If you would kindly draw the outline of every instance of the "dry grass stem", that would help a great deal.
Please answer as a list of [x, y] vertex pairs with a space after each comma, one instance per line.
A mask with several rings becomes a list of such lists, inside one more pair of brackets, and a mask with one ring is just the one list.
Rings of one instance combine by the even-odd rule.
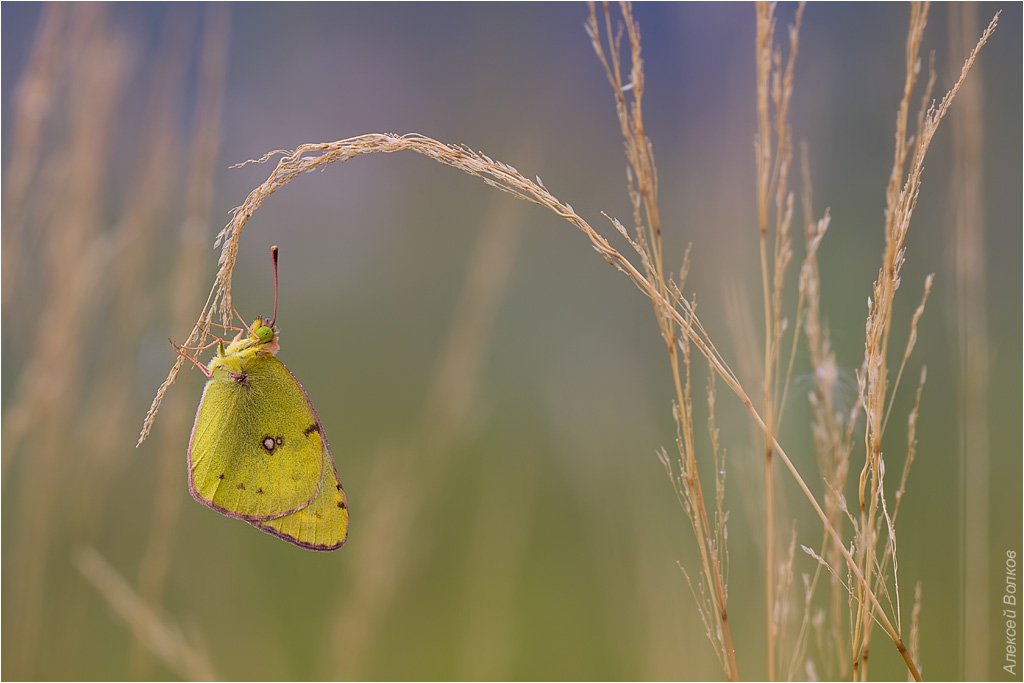
[[189, 25], [181, 19], [167, 22], [160, 40], [154, 72], [147, 85], [143, 139], [137, 164], [123, 206], [112, 209], [113, 224], [103, 237], [107, 263], [98, 285], [106, 292], [93, 292], [93, 299], [105, 298], [119, 342], [95, 349], [92, 354], [93, 361], [107, 368], [86, 390], [82, 419], [95, 433], [89, 437], [93, 458], [78, 458], [72, 466], [81, 470], [79, 476], [92, 478], [91, 496], [84, 497], [76, 522], [92, 533], [100, 522], [106, 492], [118, 468], [124, 436], [121, 426], [129, 422], [137, 407], [137, 396], [124, 388], [131, 385], [135, 369], [132, 364], [123, 362], [125, 348], [139, 348], [149, 319], [150, 295], [140, 284], [153, 269], [152, 257], [159, 256], [153, 245], [175, 199], [179, 134], [175, 104], [182, 98], [188, 54], [185, 41]]
[[[36, 665], [46, 582], [51, 569], [48, 561], [57, 507], [38, 503], [68, 493], [55, 484], [64, 465], [63, 436], [69, 424], [74, 424], [74, 397], [80, 395], [86, 345], [67, 343], [67, 330], [86, 330], [99, 301], [94, 293], [111, 258], [109, 243], [100, 232], [107, 177], [105, 150], [112, 136], [114, 106], [124, 88], [131, 51], [126, 41], [108, 30], [102, 6], [75, 7], [57, 40], [75, 47], [77, 59], [64, 61], [51, 91], [67, 99], [65, 116], [48, 121], [40, 136], [38, 170], [48, 182], [29, 183], [33, 196], [62, 197], [60, 202], [47, 201], [52, 215], [43, 211], [21, 214], [33, 223], [23, 227], [40, 244], [42, 265], [38, 272], [26, 273], [44, 291], [25, 328], [33, 339], [3, 419], [5, 464], [26, 450], [22, 446], [32, 434], [32, 457], [25, 458], [22, 487], [15, 515], [19, 522], [12, 533], [20, 558], [12, 574], [12, 615], [19, 625], [21, 640], [12, 657], [15, 671], [31, 672]], [[55, 30], [45, 21], [39, 30]], [[72, 492], [71, 499], [77, 504], [82, 500]]]
[[[212, 8], [205, 15], [201, 50], [198, 69], [199, 87], [195, 118], [199, 126], [189, 148], [184, 196], [184, 211], [178, 233], [177, 263], [166, 294], [171, 303], [171, 316], [176, 328], [181, 329], [190, 323], [195, 299], [201, 295], [201, 286], [213, 200], [214, 177], [219, 148], [230, 29], [230, 12], [225, 9]], [[154, 509], [147, 545], [141, 559], [138, 576], [139, 592], [147, 603], [159, 606], [163, 601], [164, 587], [170, 567], [174, 545], [174, 529], [182, 501], [176, 485], [180, 476], [181, 450], [180, 435], [188, 431], [192, 406], [184, 395], [169, 399], [162, 425]], [[130, 670], [143, 679], [149, 675], [142, 650], [136, 649]]]
[[74, 562], [80, 573], [100, 594], [114, 612], [127, 624], [138, 641], [142, 643], [169, 668], [184, 679], [205, 681], [218, 679], [211, 662], [204, 649], [188, 641], [178, 628], [162, 617], [159, 611], [150, 605], [137, 594], [123, 576], [119, 573], [92, 547], [83, 547], [74, 554]]
[[[674, 414], [678, 430], [679, 472], [675, 475], [701, 554], [701, 574], [693, 591], [711, 618], [706, 625], [729, 677], [738, 677], [728, 623], [724, 570], [725, 525], [712, 524], [700, 489], [694, 435], [690, 366], [693, 349], [707, 360], [714, 374], [737, 396], [764, 437], [768, 511], [772, 509], [771, 463], [779, 459], [819, 518], [827, 540], [822, 545], [837, 554], [834, 568], [816, 551], [808, 551], [839, 581], [837, 569], [845, 563], [850, 605], [854, 678], [866, 677], [867, 649], [875, 622], [895, 644], [914, 679], [920, 674], [901, 636], [899, 608], [887, 610], [881, 600], [888, 599], [889, 558], [878, 550], [879, 527], [885, 523], [887, 539], [881, 550], [895, 548], [894, 518], [883, 498], [882, 432], [895, 385], [890, 385], [886, 364], [894, 297], [905, 255], [906, 235], [919, 191], [925, 155], [938, 127], [995, 24], [994, 19], [965, 62], [960, 78], [938, 104], [921, 110], [913, 137], [907, 132], [910, 98], [915, 89], [919, 49], [927, 8], [914, 4], [907, 46], [907, 79], [898, 115], [894, 166], [887, 193], [885, 254], [872, 294], [866, 326], [865, 360], [859, 381], [867, 427], [856, 517], [849, 514], [839, 485], [830, 489], [824, 509], [776, 437], [779, 399], [786, 394], [791, 362], [783, 369], [782, 338], [788, 328], [782, 307], [785, 273], [793, 255], [789, 233], [795, 204], [786, 184], [792, 152], [787, 119], [797, 41], [796, 26], [790, 33], [789, 56], [785, 63], [770, 46], [773, 24], [771, 8], [759, 8], [759, 110], [773, 112], [759, 126], [758, 148], [759, 222], [762, 241], [766, 336], [762, 411], [758, 409], [702, 325], [693, 300], [683, 296], [684, 282], [666, 273], [663, 262], [655, 164], [642, 122], [643, 77], [639, 32], [628, 4], [620, 6], [626, 32], [614, 29], [607, 5], [601, 21], [592, 5], [586, 28], [613, 90], [628, 161], [627, 180], [634, 221], [632, 233], [612, 219], [612, 226], [629, 247], [633, 258], [627, 257], [568, 204], [511, 166], [463, 146], [451, 145], [417, 134], [367, 134], [332, 142], [303, 144], [293, 150], [268, 153], [256, 163], [280, 156], [270, 176], [249, 194], [217, 238], [221, 248], [219, 268], [206, 303], [184, 345], [193, 347], [204, 342], [216, 318], [226, 323], [232, 318], [232, 275], [246, 223], [272, 194], [304, 173], [365, 155], [410, 151], [459, 170], [517, 198], [541, 206], [578, 229], [604, 260], [619, 271], [650, 300], [668, 353], [675, 391]], [[829, 481], [843, 482], [844, 450], [856, 417], [841, 415], [829, 401], [836, 384], [836, 367], [818, 309], [818, 278], [813, 254], [828, 223], [808, 224], [808, 258], [801, 270], [801, 325], [813, 348], [815, 360], [816, 442]], [[140, 435], [140, 443], [148, 435], [162, 400], [182, 365], [179, 357], [157, 393]], [[854, 527], [855, 541], [847, 546], [840, 532], [840, 514]], [[775, 652], [774, 600], [769, 599], [770, 652]], [[619, 60], [623, 35], [628, 40], [629, 67]], [[768, 562], [768, 590], [774, 594], [772, 562]], [[716, 477], [715, 514], [719, 514], [719, 483]]]
[[[127, 460], [119, 459], [135, 404], [136, 355], [144, 345], [144, 331], [156, 308], [150, 287], [160, 230], [175, 211], [183, 168], [176, 150], [183, 148], [178, 104], [184, 96], [190, 61], [188, 23], [180, 14], [166, 24], [161, 44], [152, 54], [100, 4], [44, 7], [21, 90], [15, 142], [5, 177], [4, 265], [16, 264], [4, 273], [4, 316], [27, 332], [20, 337], [19, 373], [4, 414], [4, 471], [16, 459], [19, 485], [11, 532], [19, 561], [11, 565], [11, 618], [18, 623], [18, 642], [3, 672], [32, 679], [66, 664], [39, 656], [43, 634], [49, 643], [57, 617], [64, 632], [86, 635], [70, 640], [63, 659], [72, 663], [83, 656], [73, 648], [88, 646], [88, 603], [74, 600], [53, 602], [48, 596], [67, 561], [62, 535], [88, 541], [108, 531], [100, 522], [124, 496], [111, 496], [110, 486]], [[144, 115], [144, 125], [130, 135], [124, 125], [136, 99]], [[176, 485], [158, 488], [157, 501], [163, 491], [177, 499], [181, 491]], [[175, 449], [174, 480], [180, 471], [180, 447]], [[186, 290], [195, 277], [177, 285]]]
[[[755, 50], [757, 133], [755, 140], [756, 196], [763, 303], [764, 335], [762, 378], [762, 414], [768, 427], [763, 437], [765, 509], [765, 592], [767, 625], [768, 679], [775, 680], [779, 625], [776, 619], [775, 494], [772, 440], [782, 417], [780, 397], [786, 395], [792, 366], [783, 375], [780, 365], [786, 322], [783, 300], [787, 270], [793, 256], [790, 233], [793, 213], [793, 197], [787, 188], [793, 148], [788, 116], [793, 89], [793, 73], [799, 46], [799, 32], [805, 5], [800, 4], [789, 32], [789, 45], [785, 61], [775, 45], [775, 3], [756, 3], [756, 27]], [[790, 359], [794, 358], [798, 331], [794, 329]]]
[[[840, 389], [838, 362], [831, 346], [830, 333], [821, 311], [821, 279], [817, 256], [820, 245], [830, 222], [830, 215], [827, 209], [823, 218], [815, 221], [813, 207], [813, 185], [806, 145], [801, 145], [802, 207], [805, 230], [805, 256], [800, 273], [800, 302], [797, 310], [803, 312], [802, 327], [814, 380], [813, 389], [808, 396], [813, 418], [811, 429], [822, 479], [826, 483], [825, 512], [832, 526], [839, 528], [842, 492], [845, 488], [850, 467], [850, 455], [854, 446], [853, 435], [862, 404], [854, 402], [849, 412], [844, 413], [835, 401]], [[829, 573], [829, 597], [826, 617], [828, 636], [819, 648], [826, 669], [833, 678], [848, 678], [849, 664], [843, 626], [844, 604], [848, 596], [835, 574]], [[841, 552], [826, 532], [822, 537], [820, 553], [831, 566], [838, 566]], [[805, 608], [800, 633], [805, 633], [813, 615]], [[802, 641], [799, 636], [790, 671], [795, 672]], [[816, 588], [822, 567], [818, 564], [811, 582], [811, 591]], [[819, 626], [821, 631], [826, 631], [823, 621]]]
[[[611, 220], [614, 226], [639, 257], [647, 282], [653, 285], [660, 297], [650, 299], [668, 357], [675, 391], [674, 416], [677, 425], [678, 475], [669, 471], [698, 543], [702, 569], [698, 602], [707, 633], [728, 679], [739, 679], [727, 604], [727, 582], [723, 566], [725, 547], [724, 512], [717, 515], [717, 523], [713, 525], [707, 510], [698, 469], [693, 420], [690, 329], [695, 319], [685, 320], [680, 328], [672, 315], [678, 305], [691, 312], [696, 309], [682, 294], [689, 265], [688, 254], [684, 258], [677, 281], [665, 274], [661, 222], [658, 204], [658, 181], [652, 144], [646, 136], [643, 118], [644, 75], [639, 26], [633, 18], [631, 4], [624, 2], [619, 4], [623, 24], [614, 29], [609, 4], [604, 2], [601, 22], [594, 3], [590, 3], [585, 28], [611, 87], [627, 160], [627, 190], [632, 209], [634, 228], [632, 237], [617, 221]], [[623, 77], [624, 66], [621, 59], [623, 26], [628, 45], [628, 82]], [[724, 498], [724, 479], [716, 471], [716, 507]], [[710, 596], [712, 603], [699, 601]], [[713, 388], [708, 399], [714, 401]]]
[[[954, 322], [959, 360], [958, 377], [960, 412], [959, 436], [962, 490], [960, 506], [964, 587], [985, 585], [989, 581], [990, 475], [989, 391], [993, 364], [989, 327], [986, 252], [988, 226], [985, 209], [986, 180], [983, 163], [985, 150], [984, 79], [977, 64], [969, 80], [962, 88], [950, 120], [953, 146], [953, 162], [950, 193], [954, 221], [951, 239], [954, 277], [950, 317]], [[984, 600], [970, 599], [965, 593], [961, 598], [964, 614], [962, 635], [964, 668], [961, 674], [965, 680], [979, 680], [989, 676], [990, 627], [987, 606]], [[979, 26], [977, 3], [956, 3], [949, 6], [950, 55], [960, 55], [970, 50]], [[954, 58], [949, 65], [952, 72], [958, 67]]]
[[4, 175], [4, 235], [2, 297], [5, 318], [19, 288], [22, 246], [31, 212], [31, 188], [41, 163], [45, 161], [43, 145], [46, 128], [53, 114], [54, 103], [58, 95], [59, 75], [63, 66], [61, 48], [70, 12], [68, 6], [55, 3], [44, 8], [24, 73], [18, 83], [14, 93], [14, 108], [11, 135], [11, 158]]
[[917, 581], [915, 585], [913, 607], [911, 617], [911, 626], [909, 640], [909, 648], [911, 656], [920, 666], [920, 620], [923, 598], [923, 591], [921, 581]]
[[[928, 13], [928, 4], [914, 3], [912, 7], [906, 49], [906, 73], [903, 95], [897, 114], [894, 160], [886, 195], [885, 224], [885, 246], [881, 267], [869, 300], [863, 372], [865, 380], [863, 400], [867, 422], [865, 433], [865, 457], [859, 480], [859, 523], [858, 560], [867, 583], [857, 588], [863, 590], [870, 586], [877, 595], [890, 578], [898, 587], [898, 576], [888, 576], [884, 562], [878, 562], [879, 527], [886, 516], [884, 492], [880, 484], [884, 471], [882, 444], [886, 419], [900, 375], [890, 387], [888, 365], [888, 345], [892, 328], [895, 294], [900, 285], [906, 239], [920, 189], [925, 157], [936, 132], [980, 51], [994, 31], [998, 18], [997, 13], [965, 61], [958, 79], [938, 104], [932, 104], [930, 95], [935, 79], [933, 69], [925, 87], [913, 135], [908, 128], [910, 105], [920, 70], [920, 47]], [[867, 601], [860, 600], [854, 628], [854, 677], [866, 681], [869, 648], [874, 620], [869, 618]], [[920, 306], [913, 322], [906, 354], [912, 349], [921, 310]], [[897, 631], [894, 639], [912, 670], [912, 661]], [[894, 532], [887, 523], [889, 533], [882, 552], [892, 553]]]
[[[934, 280], [934, 272], [926, 277], [921, 300], [914, 312], [911, 320], [908, 338], [892, 389], [892, 395], [895, 395], [901, 382], [904, 371], [918, 339], [918, 326], [925, 309], [926, 304], [931, 292]], [[881, 431], [884, 433], [893, 407], [893, 403], [891, 400], [882, 423]]]
[[792, 596], [795, 574], [794, 570], [797, 541], [796, 525], [794, 521], [790, 533], [790, 542], [781, 561], [778, 566], [775, 576], [776, 584], [774, 592], [775, 601], [771, 617], [777, 636], [775, 643], [777, 650], [774, 661], [784, 661], [786, 652], [792, 645], [788, 640], [794, 615], [794, 603]]

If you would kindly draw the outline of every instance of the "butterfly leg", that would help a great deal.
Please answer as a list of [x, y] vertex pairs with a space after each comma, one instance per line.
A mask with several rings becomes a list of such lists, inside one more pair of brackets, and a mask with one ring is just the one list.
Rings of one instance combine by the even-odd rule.
[[[177, 354], [193, 363], [208, 379], [212, 377], [212, 373], [202, 364], [186, 352], [185, 347], [177, 344], [170, 338], [168, 338], [169, 343], [171, 344]], [[218, 339], [203, 347], [199, 347], [195, 349], [190, 349], [198, 351], [206, 349], [221, 341]]]

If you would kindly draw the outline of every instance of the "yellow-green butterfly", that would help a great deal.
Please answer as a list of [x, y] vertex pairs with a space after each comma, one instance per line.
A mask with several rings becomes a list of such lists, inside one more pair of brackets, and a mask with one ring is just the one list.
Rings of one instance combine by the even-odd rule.
[[324, 552], [342, 547], [347, 538], [349, 517], [346, 496], [340, 482], [320, 419], [301, 384], [275, 355], [280, 348], [277, 321], [277, 246], [271, 248], [275, 283], [274, 316], [269, 320], [259, 317], [225, 347], [223, 340], [218, 341], [216, 354], [207, 367], [196, 363], [208, 378], [198, 408], [187, 453], [190, 494], [201, 503], [301, 547]]

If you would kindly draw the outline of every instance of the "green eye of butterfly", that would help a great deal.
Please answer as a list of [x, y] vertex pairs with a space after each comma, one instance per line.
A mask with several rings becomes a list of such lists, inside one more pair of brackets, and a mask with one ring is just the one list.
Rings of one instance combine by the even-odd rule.
[[189, 490], [197, 501], [230, 517], [245, 521], [261, 530], [306, 549], [325, 551], [338, 549], [346, 540], [349, 520], [347, 501], [319, 417], [299, 382], [275, 355], [273, 322], [276, 318], [277, 247], [271, 248], [275, 271], [275, 314], [269, 322], [259, 318], [248, 328], [260, 344], [252, 344], [252, 337], [237, 339], [225, 348], [222, 342], [206, 371], [208, 379], [195, 419], [187, 453]]
[[268, 342], [273, 339], [274, 334], [273, 330], [269, 326], [263, 325], [257, 329], [255, 333], [257, 337], [260, 341], [264, 343]]

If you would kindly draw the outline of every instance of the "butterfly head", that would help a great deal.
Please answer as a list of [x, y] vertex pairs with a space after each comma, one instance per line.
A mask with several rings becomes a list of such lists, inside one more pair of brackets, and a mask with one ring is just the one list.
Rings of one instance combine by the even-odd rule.
[[278, 332], [272, 321], [261, 317], [255, 319], [250, 327], [250, 343], [259, 350], [271, 353], [275, 353], [279, 350], [278, 337]]
[[261, 343], [267, 343], [273, 341], [276, 333], [271, 323], [259, 317], [253, 323], [250, 329], [253, 337]]

